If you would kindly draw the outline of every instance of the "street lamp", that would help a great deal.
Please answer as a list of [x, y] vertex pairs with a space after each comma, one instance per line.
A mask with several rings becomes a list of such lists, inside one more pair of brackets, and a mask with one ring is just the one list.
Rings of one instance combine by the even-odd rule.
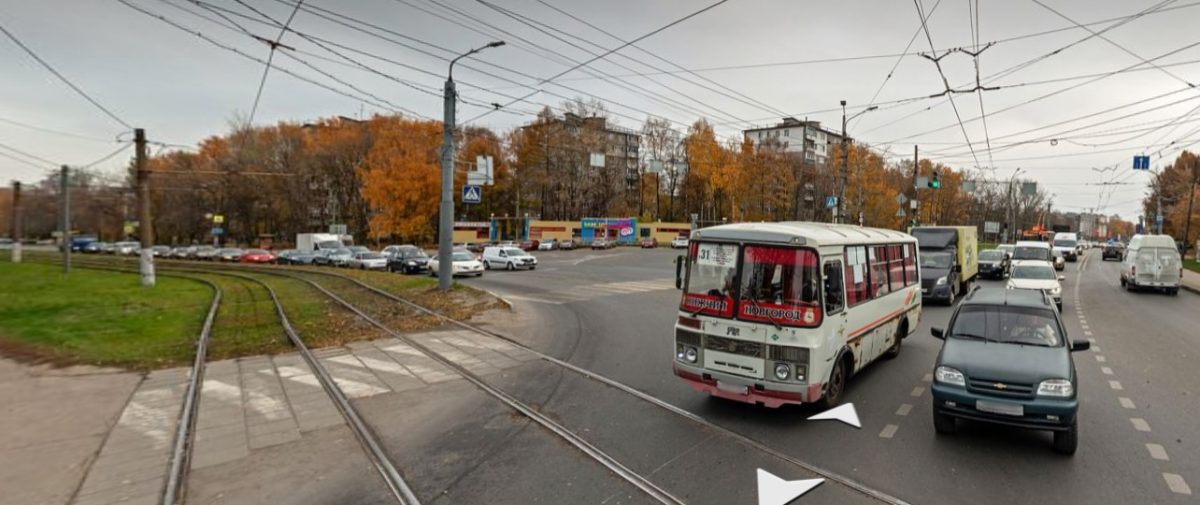
[[863, 110], [847, 118], [845, 107], [847, 102], [841, 99], [842, 112], [841, 155], [842, 155], [841, 178], [841, 183], [838, 198], [836, 204], [838, 222], [844, 223], [843, 206], [848, 177], [848, 162], [847, 121], [855, 118], [865, 113], [878, 109], [875, 105], [870, 106]]
[[453, 275], [452, 258], [452, 238], [454, 207], [453, 194], [453, 181], [455, 150], [454, 139], [456, 90], [452, 76], [454, 64], [464, 58], [480, 52], [486, 49], [503, 46], [506, 42], [496, 41], [481, 47], [473, 49], [451, 60], [444, 88], [444, 125], [442, 155], [442, 194], [439, 212], [439, 245], [438, 249], [439, 275], [439, 290], [450, 290]]

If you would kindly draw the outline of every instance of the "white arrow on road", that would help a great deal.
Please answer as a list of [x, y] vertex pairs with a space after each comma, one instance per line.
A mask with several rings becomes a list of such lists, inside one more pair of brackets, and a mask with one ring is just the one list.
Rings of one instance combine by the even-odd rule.
[[822, 483], [825, 479], [810, 479], [791, 481], [786, 481], [760, 468], [757, 472], [757, 477], [759, 505], [785, 505], [789, 503]]
[[841, 421], [856, 428], [862, 428], [856, 411], [852, 403], [846, 403], [834, 408], [808, 418], [808, 420], [824, 420], [833, 419]]

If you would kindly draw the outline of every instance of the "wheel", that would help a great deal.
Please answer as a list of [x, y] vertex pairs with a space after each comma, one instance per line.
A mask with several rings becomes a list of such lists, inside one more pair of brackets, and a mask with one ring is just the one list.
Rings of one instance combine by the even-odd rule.
[[847, 378], [847, 374], [844, 365], [845, 361], [839, 358], [835, 363], [826, 386], [824, 394], [819, 403], [823, 409], [833, 408], [839, 405], [845, 389]]
[[1060, 302], [1059, 302], [1055, 304], [1057, 309], [1061, 314], [1062, 310], [1062, 303]]
[[957, 420], [952, 416], [937, 411], [936, 405], [933, 409], [933, 416], [935, 431], [939, 434], [952, 434], [956, 431], [957, 425]]
[[491, 268], [490, 262], [485, 260], [483, 263], [484, 265], [484, 269], [486, 270], [490, 270]]
[[1055, 452], [1067, 455], [1072, 455], [1076, 452], [1078, 443], [1078, 432], [1077, 421], [1073, 421], [1071, 425], [1067, 430], [1061, 431], [1055, 431], [1053, 434], [1053, 448]]
[[507, 270], [511, 271], [515, 270], [515, 265], [511, 261], [507, 263], [506, 268]]
[[360, 265], [359, 269], [361, 270], [365, 270], [366, 269], [365, 265]]
[[1125, 278], [1122, 275], [1120, 278], [1120, 283], [1121, 287], [1125, 287], [1127, 286]]
[[534, 265], [529, 267], [529, 270], [533, 270], [536, 269], [536, 265]]
[[1178, 294], [1179, 288], [1169, 288], [1166, 293], [1170, 296], [1177, 296]]
[[901, 343], [907, 333], [907, 321], [902, 321], [898, 327], [895, 336], [893, 345], [885, 352], [884, 357], [886, 359], [894, 359], [900, 354], [902, 343]]

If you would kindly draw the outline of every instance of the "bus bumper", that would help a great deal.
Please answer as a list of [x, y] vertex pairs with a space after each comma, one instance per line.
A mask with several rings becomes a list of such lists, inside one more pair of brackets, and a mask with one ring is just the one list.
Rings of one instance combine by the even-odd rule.
[[787, 385], [756, 380], [674, 363], [673, 368], [675, 374], [696, 391], [706, 393], [716, 397], [773, 408], [788, 404], [799, 404], [815, 402], [822, 397], [822, 384], [805, 384]]

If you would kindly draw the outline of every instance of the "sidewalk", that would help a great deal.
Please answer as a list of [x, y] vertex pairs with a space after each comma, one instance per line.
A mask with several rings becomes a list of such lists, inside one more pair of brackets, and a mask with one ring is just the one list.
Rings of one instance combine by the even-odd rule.
[[1200, 294], [1200, 273], [1185, 269], [1182, 270], [1183, 274], [1181, 286], [1184, 290], [1190, 291], [1197, 294]]
[[55, 369], [45, 366], [28, 366], [0, 357], [0, 489], [4, 490], [3, 503], [12, 505], [37, 504], [67, 504], [76, 493], [110, 431], [142, 377], [137, 374], [84, 366]]

